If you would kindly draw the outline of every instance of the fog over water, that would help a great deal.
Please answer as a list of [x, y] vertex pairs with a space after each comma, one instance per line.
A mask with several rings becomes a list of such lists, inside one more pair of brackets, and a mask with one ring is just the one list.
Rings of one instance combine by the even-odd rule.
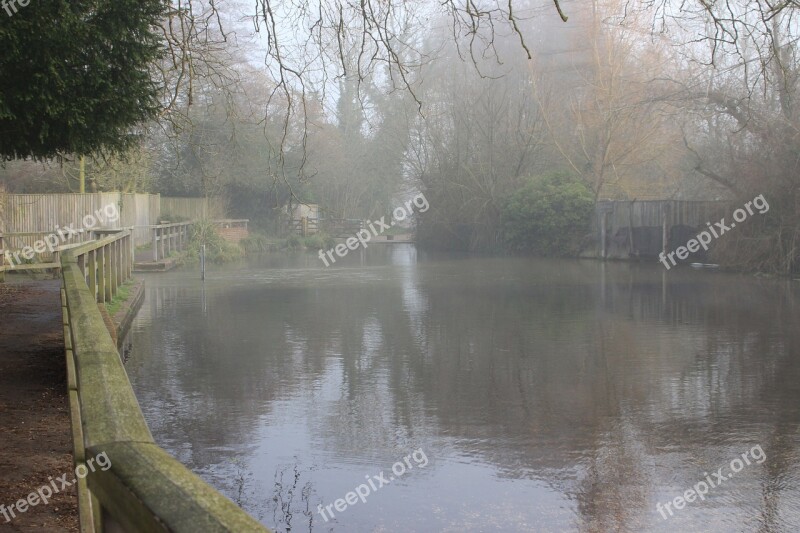
[[[279, 531], [749, 531], [793, 531], [800, 520], [798, 492], [798, 423], [800, 419], [800, 353], [797, 290], [788, 282], [688, 269], [665, 270], [657, 265], [482, 257], [423, 253], [408, 245], [374, 247], [325, 269], [314, 255], [274, 256], [212, 269], [204, 285], [191, 270], [146, 277], [146, 300], [129, 337], [128, 372], [156, 441], [268, 526]], [[330, 504], [420, 448], [429, 462], [411, 469], [325, 523], [316, 509]], [[731, 477], [664, 519], [655, 506], [678, 497], [720, 469]], [[731, 464], [755, 448], [749, 465]]]

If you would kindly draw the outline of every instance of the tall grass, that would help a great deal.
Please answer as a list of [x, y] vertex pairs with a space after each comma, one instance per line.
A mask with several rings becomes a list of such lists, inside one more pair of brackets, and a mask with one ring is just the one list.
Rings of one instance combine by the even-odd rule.
[[191, 232], [189, 244], [183, 254], [182, 260], [186, 262], [194, 262], [199, 261], [201, 246], [206, 245], [206, 260], [215, 263], [224, 263], [240, 259], [245, 255], [241, 247], [222, 238], [217, 232], [217, 227], [211, 220], [203, 219], [194, 224]]

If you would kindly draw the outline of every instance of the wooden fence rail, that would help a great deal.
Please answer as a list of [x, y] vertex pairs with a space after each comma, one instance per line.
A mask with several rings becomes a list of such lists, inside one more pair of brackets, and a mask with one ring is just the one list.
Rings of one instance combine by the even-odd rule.
[[63, 249], [61, 253], [75, 259], [78, 267], [83, 275], [90, 293], [94, 295], [97, 302], [102, 303], [111, 302], [118, 292], [119, 287], [131, 277], [133, 266], [134, 249], [132, 232], [128, 230], [106, 230], [107, 236], [91, 242], [83, 244], [72, 245]]
[[196, 222], [193, 221], [189, 222], [173, 223], [147, 226], [151, 232], [151, 238], [153, 257], [153, 261], [157, 262], [161, 259], [168, 257], [174, 251], [182, 251], [188, 245], [190, 238], [190, 229]]
[[120, 282], [130, 276], [133, 240], [131, 231], [125, 230], [90, 243], [72, 246], [62, 252], [61, 261], [63, 282], [62, 297], [70, 415], [72, 424], [75, 469], [85, 472], [86, 476], [77, 480], [80, 528], [83, 533], [110, 531], [185, 532], [268, 532], [264, 527], [155, 444], [143, 416], [114, 343], [98, 309], [97, 301], [109, 301]]
[[354, 235], [359, 231], [364, 228], [364, 221], [357, 219], [319, 219], [303, 217], [291, 221], [289, 226], [290, 232], [303, 236], [312, 235], [319, 232], [323, 232], [333, 237], [349, 237]]
[[[139, 194], [112, 192], [79, 194], [7, 194], [0, 192], [0, 230], [8, 234], [36, 233], [44, 228], [49, 233], [60, 227], [89, 228], [87, 222], [95, 222], [96, 227], [113, 228], [136, 227], [134, 234], [137, 245], [148, 245], [150, 234], [146, 226], [159, 223], [165, 215], [182, 217], [181, 221], [223, 216], [220, 207], [216, 207], [213, 200], [206, 198], [169, 198], [154, 194]], [[20, 236], [12, 244], [22, 246], [31, 245], [34, 239]], [[116, 216], [108, 217], [111, 206], [116, 206]]]
[[[8, 244], [11, 238], [21, 236], [27, 237], [32, 236], [46, 237], [53, 232], [25, 232], [23, 233], [12, 233], [0, 234], [0, 282], [5, 281], [5, 272], [40, 270], [61, 270], [60, 256], [64, 251], [83, 247], [87, 242], [81, 239], [75, 243], [57, 246], [50, 251], [43, 246], [27, 246], [21, 249], [13, 249]], [[126, 230], [124, 229], [115, 229], [111, 230], [79, 230], [88, 238], [94, 238], [100, 235], [116, 234]], [[35, 255], [46, 259], [35, 262], [23, 262], [31, 260]], [[40, 239], [36, 242], [44, 243], [44, 239]], [[131, 247], [134, 241], [129, 239]], [[97, 241], [87, 241], [92, 244]], [[130, 254], [132, 259], [132, 250]]]

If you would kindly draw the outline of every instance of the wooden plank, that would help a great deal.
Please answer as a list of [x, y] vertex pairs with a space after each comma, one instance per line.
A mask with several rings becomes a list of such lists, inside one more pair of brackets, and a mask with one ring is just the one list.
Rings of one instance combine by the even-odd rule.
[[89, 272], [88, 283], [88, 287], [92, 295], [96, 298], [97, 290], [97, 263], [96, 250], [92, 250], [86, 254], [88, 257], [88, 268]]
[[66, 356], [67, 375], [68, 391], [77, 391], [77, 379], [73, 353], [74, 352], [70, 349], [65, 350]]
[[121, 259], [120, 252], [121, 250], [119, 245], [121, 241], [117, 240], [110, 246], [112, 253], [112, 262], [110, 266], [112, 282], [111, 287], [112, 298], [117, 295], [120, 282], [120, 271]]
[[88, 487], [88, 483], [86, 478], [77, 478], [77, 486], [79, 521], [80, 529], [81, 533], [93, 533], [97, 531], [95, 523], [95, 514], [93, 510], [93, 499]]
[[135, 531], [190, 533], [267, 532], [266, 528], [160, 448], [153, 443], [129, 442], [117, 442], [91, 448], [87, 451], [90, 457], [104, 453], [112, 465], [108, 470], [97, 469], [88, 476], [89, 487], [112, 517], [118, 521], [125, 531]]
[[113, 276], [113, 244], [107, 244], [102, 248], [103, 252], [104, 262], [103, 277], [104, 281], [103, 302], [106, 303], [111, 302], [113, 298], [115, 290]]
[[97, 305], [75, 264], [67, 262], [64, 266], [64, 284], [67, 295], [77, 379], [77, 386], [80, 393], [80, 413], [82, 422], [83, 440], [87, 445], [100, 445], [110, 442], [131, 440], [152, 443], [152, 437], [142, 415], [116, 347], [108, 332]]
[[37, 270], [56, 269], [61, 269], [61, 263], [39, 263], [25, 264], [23, 263], [18, 265], [6, 265], [2, 267], [2, 270], [6, 272], [21, 271]]
[[78, 391], [74, 389], [68, 392], [69, 400], [70, 420], [72, 429], [73, 451], [73, 456], [75, 464], [85, 461], [84, 435], [81, 414], [81, 410], [80, 397]]
[[95, 251], [97, 258], [97, 291], [96, 300], [99, 304], [105, 302], [106, 290], [106, 262], [105, 247], [101, 247]]

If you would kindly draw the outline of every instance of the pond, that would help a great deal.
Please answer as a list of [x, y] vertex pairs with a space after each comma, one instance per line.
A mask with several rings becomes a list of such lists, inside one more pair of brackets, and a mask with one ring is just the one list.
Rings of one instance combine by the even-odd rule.
[[281, 531], [795, 531], [800, 522], [800, 304], [796, 282], [689, 269], [664, 270], [660, 265], [433, 254], [402, 245], [375, 245], [328, 268], [313, 254], [270, 255], [229, 266], [210, 266], [204, 283], [195, 267], [146, 277], [146, 299], [128, 338], [126, 368], [156, 442], [270, 528]]

